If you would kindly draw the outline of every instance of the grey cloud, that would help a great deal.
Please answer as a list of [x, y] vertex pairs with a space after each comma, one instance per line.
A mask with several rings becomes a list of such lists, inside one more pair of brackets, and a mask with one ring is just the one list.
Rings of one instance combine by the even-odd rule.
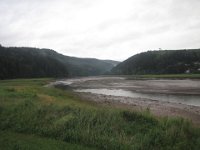
[[105, 0], [100, 1], [96, 0], [41, 0], [43, 1], [35, 0], [0, 0], [0, 44], [7, 46], [25, 46], [44, 47], [54, 49], [65, 54], [86, 57], [96, 57], [104, 59], [114, 58], [115, 59], [122, 60], [129, 57], [133, 54], [150, 49], [155, 49], [161, 47], [165, 49], [194, 48], [200, 48], [200, 28], [200, 0], [167, 0], [163, 1], [159, 0]]
[[121, 44], [125, 42], [127, 42], [140, 38], [142, 35], [142, 33], [138, 32], [134, 32], [136, 33], [131, 33], [127, 35], [125, 35], [121, 37], [114, 37], [116, 38], [109, 40], [111, 41], [105, 41], [99, 44], [98, 43], [93, 45], [91, 48], [93, 47], [104, 48], [112, 46], [117, 44]]

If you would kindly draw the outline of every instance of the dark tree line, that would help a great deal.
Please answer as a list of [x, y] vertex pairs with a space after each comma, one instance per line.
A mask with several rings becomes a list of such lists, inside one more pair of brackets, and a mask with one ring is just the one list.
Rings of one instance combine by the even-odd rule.
[[24, 78], [47, 77], [65, 77], [68, 75], [68, 71], [65, 65], [55, 59], [52, 58], [47, 55], [42, 55], [37, 49], [25, 48], [6, 48], [1, 46], [0, 49], [0, 79]]
[[112, 69], [112, 73], [117, 74], [170, 74], [191, 73], [200, 73], [200, 49], [195, 49], [191, 50], [170, 50], [152, 51], [144, 52], [133, 56], [121, 63], [119, 65]]
[[66, 56], [49, 49], [43, 49], [23, 47], [4, 47], [0, 46], [0, 79], [26, 78], [45, 77], [66, 77], [83, 76], [100, 75], [111, 70], [115, 64], [119, 62], [108, 60], [101, 60], [89, 58], [79, 58]]

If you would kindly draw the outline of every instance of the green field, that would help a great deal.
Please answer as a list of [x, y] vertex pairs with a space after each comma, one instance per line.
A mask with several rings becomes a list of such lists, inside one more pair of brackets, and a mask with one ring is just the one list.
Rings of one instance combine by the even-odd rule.
[[43, 87], [48, 83], [54, 80], [52, 79], [20, 79], [18, 80], [8, 80], [0, 81], [0, 149], [4, 150], [51, 150], [76, 149], [80, 150], [89, 149], [106, 149], [110, 150], [115, 149], [152, 150], [200, 150], [200, 128], [195, 127], [189, 122], [180, 118], [156, 118], [147, 110], [143, 112], [135, 112], [121, 109], [113, 108], [110, 106], [104, 106], [87, 101], [83, 101], [71, 91], [64, 91], [59, 89]]

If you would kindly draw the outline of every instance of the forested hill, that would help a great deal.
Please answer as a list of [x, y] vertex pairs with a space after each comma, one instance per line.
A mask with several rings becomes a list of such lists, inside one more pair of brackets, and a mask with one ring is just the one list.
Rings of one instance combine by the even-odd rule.
[[114, 61], [109, 61], [94, 59], [84, 58], [80, 58], [65, 56], [54, 51], [49, 49], [28, 48], [26, 47], [4, 47], [0, 46], [0, 79], [24, 78], [45, 77], [65, 77], [82, 76], [99, 75], [111, 70], [118, 62]]
[[170, 50], [150, 51], [141, 53], [133, 56], [123, 62], [118, 64], [118, 65], [111, 70], [112, 74], [123, 74], [127, 75], [136, 74], [168, 74], [189, 73], [200, 73], [200, 49], [192, 49], [190, 50]]

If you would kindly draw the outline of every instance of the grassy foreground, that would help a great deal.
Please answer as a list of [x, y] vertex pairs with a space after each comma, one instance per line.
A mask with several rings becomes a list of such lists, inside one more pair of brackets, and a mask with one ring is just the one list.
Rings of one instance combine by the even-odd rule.
[[43, 150], [76, 149], [80, 150], [89, 149], [122, 149], [145, 150], [200, 150], [200, 129], [192, 126], [189, 122], [179, 118], [163, 118], [159, 119], [153, 116], [147, 111], [142, 113], [108, 107], [104, 107], [96, 104], [80, 100], [76, 95], [69, 91], [63, 91], [59, 89], [43, 87], [52, 79], [34, 79], [24, 80], [10, 80], [0, 81], [0, 149], [4, 150], [17, 150], [22, 149], [27, 150]]

